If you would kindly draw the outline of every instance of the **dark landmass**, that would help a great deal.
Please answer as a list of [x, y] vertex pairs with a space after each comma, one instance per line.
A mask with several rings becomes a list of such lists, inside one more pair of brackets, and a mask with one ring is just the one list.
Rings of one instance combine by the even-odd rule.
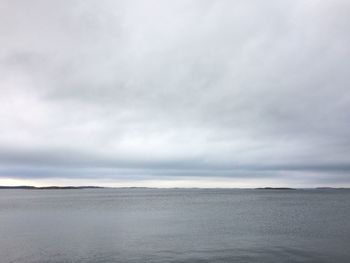
[[256, 188], [254, 189], [261, 190], [298, 190], [294, 188], [282, 187], [276, 187], [278, 188], [274, 187], [264, 187], [262, 188]]
[[348, 189], [350, 188], [338, 187], [317, 187], [314, 189], [321, 190], [337, 190]]
[[17, 189], [36, 190], [58, 190], [77, 189], [90, 189], [103, 188], [105, 187], [91, 186], [77, 186], [79, 187], [71, 186], [62, 186], [64, 187], [56, 186], [39, 187], [31, 186], [0, 186], [0, 189]]
[[36, 189], [36, 187], [32, 186], [0, 186], [0, 189]]

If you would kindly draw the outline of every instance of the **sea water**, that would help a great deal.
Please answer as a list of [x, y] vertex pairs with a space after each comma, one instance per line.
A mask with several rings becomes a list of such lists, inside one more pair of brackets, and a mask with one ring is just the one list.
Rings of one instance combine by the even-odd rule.
[[0, 190], [0, 263], [64, 263], [87, 262], [91, 263], [130, 262], [256, 262], [262, 263], [303, 262], [341, 262], [350, 263], [350, 190], [251, 190], [229, 189], [84, 189], [82, 190]]

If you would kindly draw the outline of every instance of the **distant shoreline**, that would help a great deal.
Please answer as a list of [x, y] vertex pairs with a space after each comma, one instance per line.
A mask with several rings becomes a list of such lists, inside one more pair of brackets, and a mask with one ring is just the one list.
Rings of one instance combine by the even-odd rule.
[[297, 190], [296, 188], [280, 187], [265, 187], [261, 188], [254, 188], [257, 190]]
[[0, 186], [0, 190], [3, 189], [15, 189], [34, 190], [67, 190], [86, 189], [97, 189], [104, 188], [106, 187], [92, 186], [47, 186], [43, 187], [29, 186]]
[[194, 187], [188, 188], [174, 187], [170, 188], [152, 187], [112, 187], [90, 186], [45, 186], [41, 187], [33, 186], [28, 186], [0, 186], [0, 190], [12, 189], [33, 190], [69, 190], [92, 189], [224, 189], [222, 190], [229, 189], [254, 190], [279, 190], [283, 191], [298, 190], [345, 190], [350, 188], [338, 187], [324, 187], [304, 188], [300, 188], [278, 187], [270, 187], [248, 188], [206, 188]]

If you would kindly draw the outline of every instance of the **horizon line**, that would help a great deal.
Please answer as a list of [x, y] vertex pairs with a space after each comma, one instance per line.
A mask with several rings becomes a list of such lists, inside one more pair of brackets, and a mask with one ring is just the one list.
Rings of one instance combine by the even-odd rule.
[[314, 189], [320, 189], [318, 190], [327, 189], [350, 189], [349, 187], [334, 187], [326, 186], [304, 187], [284, 187], [286, 186], [276, 187], [267, 186], [261, 187], [158, 187], [136, 186], [107, 186], [85, 185], [76, 186], [70, 185], [63, 186], [55, 185], [42, 186], [28, 185], [16, 185], [12, 186], [6, 185], [0, 185], [0, 189], [21, 189], [26, 190], [26, 189], [30, 190], [50, 189], [104, 189], [241, 189], [245, 189], [250, 190], [248, 189], [256, 190], [254, 189], [271, 190], [291, 190]]

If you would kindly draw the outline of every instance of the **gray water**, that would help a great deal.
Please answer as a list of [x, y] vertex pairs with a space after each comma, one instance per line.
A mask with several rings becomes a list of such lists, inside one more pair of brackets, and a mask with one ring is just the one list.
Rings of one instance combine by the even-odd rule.
[[0, 263], [54, 263], [87, 262], [91, 263], [110, 262], [266, 262], [336, 262], [350, 262], [350, 190], [303, 190], [289, 191], [267, 190], [235, 190], [175, 189], [167, 190], [145, 189], [102, 189], [86, 190], [0, 190]]

